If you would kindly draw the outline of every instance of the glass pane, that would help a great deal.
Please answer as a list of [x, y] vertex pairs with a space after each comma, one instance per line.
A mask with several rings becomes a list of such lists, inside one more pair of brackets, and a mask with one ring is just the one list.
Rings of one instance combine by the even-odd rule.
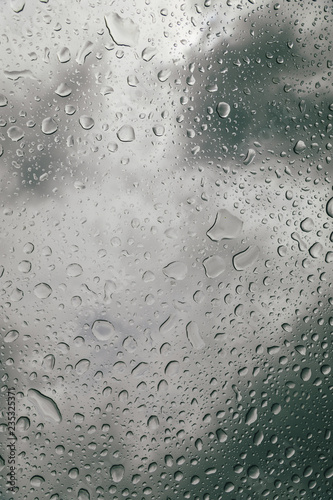
[[262, 3], [257, 0], [198, 1], [120, 0], [5, 0], [0, 5], [2, 79], [0, 93], [1, 284], [2, 390], [1, 498], [25, 500], [165, 499], [222, 500], [333, 499], [331, 338], [333, 322], [331, 289], [333, 252], [332, 135], [332, 4], [324, 1]]

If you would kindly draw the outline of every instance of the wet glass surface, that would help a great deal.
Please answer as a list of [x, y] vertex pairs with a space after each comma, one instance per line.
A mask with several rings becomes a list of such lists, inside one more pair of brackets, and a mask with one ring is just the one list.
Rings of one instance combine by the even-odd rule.
[[[186, 1], [29, 0], [5, 0], [0, 5], [1, 51], [0, 128], [1, 250], [0, 273], [2, 407], [0, 426], [3, 438], [0, 449], [1, 498], [5, 500], [186, 499], [202, 500], [333, 499], [332, 424], [332, 229], [333, 207], [332, 178], [332, 2]], [[12, 387], [16, 410], [8, 413], [7, 397]]]

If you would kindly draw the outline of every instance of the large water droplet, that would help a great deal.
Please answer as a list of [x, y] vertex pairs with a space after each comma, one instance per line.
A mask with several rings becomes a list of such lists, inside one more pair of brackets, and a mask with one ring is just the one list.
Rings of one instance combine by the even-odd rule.
[[7, 105], [8, 103], [8, 101], [5, 95], [1, 94], [0, 95], [0, 107], [3, 107]]
[[78, 52], [76, 59], [76, 61], [79, 65], [83, 65], [87, 56], [91, 53], [93, 45], [93, 43], [89, 41], [86, 41], [82, 46]]
[[132, 20], [128, 18], [124, 18], [120, 17], [117, 13], [112, 13], [104, 17], [106, 25], [110, 35], [114, 41], [117, 45], [130, 46], [135, 47], [138, 42], [140, 33], [139, 28]]
[[248, 468], [247, 473], [250, 478], [255, 479], [259, 478], [260, 473], [260, 469], [255, 465], [253, 465]]
[[92, 332], [96, 339], [100, 341], [104, 341], [108, 340], [115, 335], [115, 329], [112, 323], [106, 320], [96, 320], [93, 324], [91, 330], [92, 328]]
[[302, 140], [298, 140], [294, 147], [294, 151], [296, 154], [300, 154], [306, 149], [306, 145], [305, 144]]
[[216, 433], [218, 441], [222, 443], [226, 442], [228, 437], [225, 431], [221, 429], [217, 429]]
[[43, 133], [47, 135], [50, 135], [56, 132], [58, 128], [58, 126], [54, 119], [50, 117], [43, 119], [41, 128]]
[[133, 353], [137, 348], [137, 343], [134, 337], [130, 336], [129, 336], [125, 338], [123, 342], [123, 346], [126, 351], [130, 353]]
[[187, 266], [184, 262], [174, 261], [169, 264], [163, 268], [163, 273], [168, 277], [177, 280], [181, 280], [185, 279], [187, 272]]
[[260, 252], [259, 253], [259, 248], [256, 246], [249, 246], [247, 249], [237, 254], [233, 257], [233, 265], [236, 270], [239, 271], [245, 270], [248, 267], [254, 264], [258, 257]]
[[61, 414], [55, 402], [50, 398], [46, 396], [37, 390], [33, 389], [29, 389], [28, 393], [28, 397], [34, 405], [38, 413], [47, 421], [59, 423], [61, 422], [62, 418]]
[[56, 88], [55, 93], [61, 97], [66, 97], [70, 95], [72, 91], [72, 90], [66, 83], [62, 82], [62, 83], [58, 85], [57, 90]]
[[215, 221], [212, 227], [207, 231], [207, 235], [211, 240], [215, 241], [219, 241], [222, 239], [228, 239], [237, 238], [240, 234], [242, 229], [243, 223], [242, 221], [225, 209], [220, 209], [217, 213]]
[[228, 103], [224, 102], [220, 102], [217, 106], [217, 112], [220, 117], [224, 119], [228, 117], [230, 113], [230, 106]]
[[82, 359], [75, 365], [75, 369], [78, 374], [81, 375], [83, 374], [89, 369], [90, 365], [90, 361], [86, 359]]
[[205, 269], [206, 276], [210, 278], [215, 278], [217, 277], [224, 272], [226, 266], [225, 262], [223, 258], [217, 255], [214, 255], [207, 258], [203, 261], [203, 265]]
[[121, 464], [116, 464], [118, 465], [113, 465], [110, 470], [110, 474], [113, 481], [117, 483], [121, 481], [123, 478], [125, 471], [125, 469], [123, 465]]
[[254, 445], [259, 446], [263, 440], [264, 439], [264, 435], [262, 430], [260, 430], [255, 433], [253, 440]]
[[18, 431], [23, 433], [24, 432], [28, 430], [30, 426], [30, 421], [28, 417], [23, 416], [18, 419], [16, 424], [16, 428]]
[[156, 430], [159, 426], [159, 420], [157, 416], [153, 415], [149, 417], [147, 424], [150, 430]]
[[24, 8], [25, 4], [25, 0], [10, 0], [10, 6], [15, 13], [17, 13], [21, 12]]
[[80, 276], [83, 272], [83, 270], [80, 264], [76, 263], [73, 263], [69, 265], [66, 270], [67, 274], [67, 276], [72, 277], [76, 277]]
[[82, 487], [78, 492], [77, 500], [89, 500], [91, 499], [90, 494], [86, 489], [82, 489]]
[[313, 230], [314, 226], [314, 223], [312, 219], [308, 217], [303, 220], [302, 221], [300, 225], [301, 229], [305, 232], [309, 232]]
[[199, 332], [199, 328], [196, 322], [192, 321], [188, 323], [186, 327], [186, 331], [187, 337], [189, 341], [194, 349], [202, 349], [205, 345], [205, 343], [201, 337]]
[[323, 251], [323, 247], [321, 243], [317, 242], [316, 241], [309, 249], [309, 254], [314, 258], [319, 258], [321, 255]]
[[158, 75], [157, 75], [160, 82], [164, 82], [169, 78], [171, 74], [171, 70], [167, 69], [166, 69], [159, 71]]
[[19, 336], [19, 332], [16, 330], [11, 330], [7, 332], [7, 333], [3, 339], [4, 342], [9, 343], [14, 342]]
[[52, 291], [52, 289], [48, 284], [44, 283], [38, 283], [34, 288], [34, 293], [38, 298], [43, 299], [47, 298], [51, 295]]
[[254, 150], [250, 148], [247, 153], [246, 157], [243, 162], [245, 166], [251, 164], [255, 157], [255, 150]]
[[253, 407], [251, 407], [248, 411], [245, 418], [245, 423], [248, 425], [250, 425], [254, 423], [257, 419], [258, 414], [257, 413], [257, 408]]
[[326, 206], [326, 210], [327, 214], [331, 217], [333, 217], [333, 197], [327, 202]]
[[16, 142], [20, 140], [24, 137], [24, 133], [23, 129], [17, 126], [12, 126], [7, 130], [7, 134], [8, 136], [11, 140]]
[[86, 130], [87, 130], [91, 129], [94, 125], [95, 123], [92, 117], [85, 115], [84, 115], [79, 118], [79, 122], [82, 128]]
[[118, 139], [123, 142], [131, 142], [135, 140], [135, 133], [133, 127], [129, 125], [124, 125], [118, 130], [117, 135]]
[[71, 55], [69, 49], [66, 47], [62, 47], [57, 53], [57, 55], [59, 62], [64, 63], [68, 62], [71, 58]]
[[180, 369], [180, 365], [178, 361], [174, 360], [172, 361], [170, 361], [165, 368], [165, 374], [168, 376], [172, 377], [176, 375], [179, 371]]

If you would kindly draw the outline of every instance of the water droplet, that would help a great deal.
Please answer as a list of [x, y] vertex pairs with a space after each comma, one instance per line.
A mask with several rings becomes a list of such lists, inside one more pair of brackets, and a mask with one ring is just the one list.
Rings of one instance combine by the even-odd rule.
[[323, 251], [323, 247], [319, 242], [315, 242], [309, 249], [309, 254], [314, 258], [319, 258], [321, 255]]
[[159, 330], [162, 335], [164, 335], [170, 331], [175, 328], [177, 322], [177, 318], [175, 315], [171, 315], [160, 325]]
[[125, 338], [123, 342], [123, 346], [126, 351], [130, 353], [133, 353], [137, 348], [137, 343], [134, 337], [130, 336], [129, 336]]
[[220, 209], [217, 213], [215, 221], [212, 227], [207, 231], [207, 235], [211, 240], [215, 241], [219, 241], [223, 239], [230, 239], [237, 238], [240, 234], [243, 226], [243, 222], [235, 216], [225, 209]]
[[51, 295], [52, 291], [52, 289], [48, 284], [44, 283], [38, 283], [34, 288], [34, 293], [38, 298], [43, 299], [47, 298]]
[[205, 343], [201, 337], [199, 332], [199, 328], [196, 322], [192, 321], [187, 324], [186, 329], [186, 333], [187, 337], [193, 348], [198, 350], [203, 348], [205, 345]]
[[248, 468], [247, 473], [250, 478], [255, 479], [259, 478], [260, 474], [259, 466], [253, 465]]
[[20, 140], [24, 137], [24, 133], [23, 129], [17, 126], [12, 126], [7, 130], [7, 134], [8, 136], [11, 140], [16, 142]]
[[91, 330], [92, 328], [92, 332], [96, 339], [100, 341], [104, 341], [108, 340], [115, 335], [115, 329], [112, 323], [106, 320], [96, 320], [93, 324]]
[[77, 479], [79, 475], [79, 470], [77, 468], [73, 468], [68, 471], [68, 476], [72, 479]]
[[63, 82], [64, 83], [59, 84], [56, 90], [55, 89], [55, 93], [61, 97], [66, 97], [70, 95], [72, 91], [72, 90], [67, 84]]
[[308, 217], [303, 220], [302, 221], [300, 224], [301, 229], [305, 232], [309, 232], [313, 230], [314, 226], [314, 223], [312, 219]]
[[28, 260], [24, 260], [19, 263], [18, 268], [19, 271], [25, 273], [29, 273], [32, 267], [31, 262], [27, 261]]
[[90, 365], [90, 361], [86, 359], [82, 359], [75, 365], [75, 369], [78, 374], [81, 375], [83, 374], [89, 369]]
[[171, 278], [177, 280], [184, 280], [186, 276], [187, 272], [187, 266], [184, 262], [174, 261], [169, 264], [163, 268], [163, 273], [169, 278]]
[[250, 148], [247, 153], [246, 157], [243, 162], [245, 164], [243, 165], [248, 165], [252, 163], [254, 159], [256, 154], [255, 150], [254, 150]]
[[138, 26], [129, 18], [124, 18], [120, 17], [117, 13], [112, 13], [104, 17], [106, 25], [110, 35], [114, 41], [117, 45], [130, 46], [135, 47], [138, 43], [140, 31]]
[[68, 62], [71, 58], [71, 55], [69, 50], [67, 47], [63, 47], [57, 52], [57, 56], [60, 63], [64, 63]]
[[16, 330], [11, 330], [7, 332], [7, 333], [3, 339], [4, 342], [9, 343], [14, 342], [19, 336], [19, 332]]
[[8, 101], [5, 95], [1, 94], [0, 95], [0, 107], [3, 107], [7, 105], [8, 103]]
[[146, 47], [142, 52], [142, 59], [147, 62], [151, 60], [157, 53], [157, 49], [156, 49], [152, 47]]
[[87, 56], [91, 53], [93, 45], [93, 43], [89, 41], [86, 41], [78, 52], [76, 59], [76, 61], [79, 65], [83, 65]]
[[245, 422], [247, 425], [251, 425], [252, 424], [256, 421], [258, 416], [257, 409], [256, 407], [251, 407], [248, 411], [245, 418]]
[[7, 71], [8, 70], [4, 71], [4, 73], [7, 78], [15, 81], [21, 78], [29, 78], [34, 80], [36, 79], [30, 70], [21, 70]]
[[309, 381], [312, 375], [312, 372], [310, 368], [306, 367], [307, 368], [302, 369], [300, 374], [301, 378], [304, 382]]
[[217, 255], [214, 255], [207, 258], [203, 261], [203, 265], [205, 269], [206, 276], [210, 278], [215, 278], [217, 277], [225, 271], [226, 267], [226, 266], [225, 262], [223, 258]]
[[333, 466], [331, 466], [324, 471], [324, 475], [326, 479], [331, 479], [329, 478], [333, 477]]
[[159, 137], [163, 136], [165, 132], [165, 127], [162, 125], [156, 125], [153, 127], [153, 131], [156, 136]]
[[42, 364], [45, 370], [48, 371], [52, 371], [55, 365], [55, 358], [53, 354], [49, 354], [44, 357]]
[[326, 207], [326, 211], [328, 216], [333, 217], [333, 197], [327, 202]]
[[15, 288], [10, 295], [10, 300], [13, 302], [18, 302], [23, 299], [24, 295], [24, 292], [21, 290], [17, 288]]
[[294, 152], [297, 154], [301, 154], [306, 148], [306, 147], [305, 143], [301, 140], [297, 141], [294, 147]]
[[164, 82], [169, 78], [171, 74], [171, 70], [169, 69], [164, 69], [159, 72], [157, 76], [158, 76], [159, 81], [163, 83]]
[[86, 489], [82, 489], [82, 487], [78, 492], [77, 500], [90, 500], [90, 494]]
[[224, 119], [228, 117], [231, 109], [229, 104], [225, 102], [219, 102], [217, 106], [217, 112], [220, 117]]
[[117, 483], [121, 481], [123, 478], [125, 471], [125, 469], [123, 465], [121, 464], [117, 464], [119, 465], [113, 465], [110, 469], [110, 475], [113, 481]]
[[29, 418], [24, 416], [25, 417], [20, 417], [17, 421], [16, 425], [16, 429], [20, 432], [22, 432], [22, 433], [28, 430], [30, 426], [30, 422]]
[[42, 476], [34, 475], [30, 480], [30, 482], [31, 486], [36, 487], [40, 487], [45, 481], [45, 480]]
[[76, 277], [80, 276], [83, 272], [82, 266], [76, 263], [73, 263], [69, 265], [66, 270], [67, 274], [67, 276], [72, 277]]
[[33, 403], [38, 413], [47, 421], [59, 423], [61, 422], [62, 418], [61, 414], [55, 402], [50, 398], [46, 396], [37, 390], [33, 389], [28, 389], [28, 396], [29, 400]]
[[249, 246], [247, 249], [237, 254], [233, 257], [233, 265], [236, 270], [239, 271], [245, 270], [248, 267], [254, 264], [258, 257], [260, 252], [259, 253], [259, 248], [256, 246]]
[[12, 9], [15, 13], [17, 13], [21, 12], [24, 8], [25, 4], [25, 0], [10, 0], [10, 5]]
[[231, 482], [227, 482], [224, 487], [224, 491], [228, 493], [233, 491], [235, 488], [234, 484]]
[[260, 430], [256, 432], [253, 439], [253, 442], [255, 446], [259, 446], [263, 440], [264, 439], [264, 435], [262, 430]]
[[129, 125], [124, 125], [118, 130], [117, 135], [118, 139], [123, 142], [131, 142], [135, 140], [135, 133], [133, 127]]
[[92, 117], [85, 115], [84, 115], [79, 118], [79, 122], [82, 128], [86, 130], [87, 130], [91, 129], [94, 125], [95, 123]]
[[176, 375], [179, 371], [180, 369], [180, 365], [178, 361], [174, 360], [172, 361], [170, 361], [165, 368], [165, 374], [170, 377], [172, 377]]
[[131, 373], [136, 378], [140, 378], [146, 373], [149, 371], [149, 367], [148, 363], [144, 362], [142, 362], [135, 366]]
[[50, 135], [54, 133], [58, 130], [58, 126], [54, 119], [50, 117], [43, 119], [41, 128], [43, 133], [47, 135]]
[[223, 443], [227, 441], [228, 437], [225, 431], [221, 429], [217, 429], [216, 433], [218, 441], [221, 443]]
[[154, 431], [154, 430], [158, 429], [159, 425], [159, 420], [157, 416], [154, 415], [149, 417], [147, 424], [150, 430]]

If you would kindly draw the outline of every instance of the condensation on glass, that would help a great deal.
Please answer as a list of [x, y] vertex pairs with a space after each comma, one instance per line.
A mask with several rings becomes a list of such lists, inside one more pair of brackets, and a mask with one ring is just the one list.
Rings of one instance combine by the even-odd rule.
[[[0, 123], [1, 257], [0, 261], [2, 386], [0, 470], [3, 500], [190, 499], [196, 500], [333, 499], [332, 424], [332, 264], [333, 260], [332, 125], [332, 3], [322, 0], [263, 2], [256, 0], [199, 1], [5, 0], [0, 4], [1, 46]], [[7, 390], [15, 391], [15, 493], [8, 488], [9, 467]]]

